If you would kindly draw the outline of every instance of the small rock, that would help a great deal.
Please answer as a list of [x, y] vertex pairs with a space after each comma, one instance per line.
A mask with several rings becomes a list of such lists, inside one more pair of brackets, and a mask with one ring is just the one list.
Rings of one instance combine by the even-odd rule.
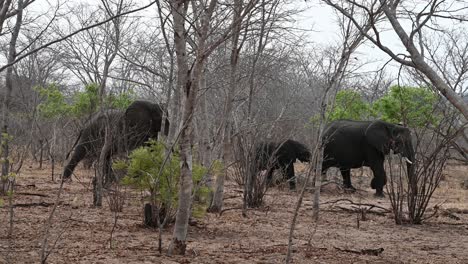
[[71, 205], [71, 207], [74, 209], [78, 209], [79, 207], [78, 201], [78, 197], [76, 197], [72, 200]]

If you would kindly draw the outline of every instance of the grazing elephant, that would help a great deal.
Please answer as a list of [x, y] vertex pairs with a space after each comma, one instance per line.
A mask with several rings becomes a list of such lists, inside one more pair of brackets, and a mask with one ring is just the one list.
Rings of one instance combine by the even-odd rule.
[[[150, 138], [157, 139], [158, 132], [161, 131], [161, 126], [163, 111], [161, 107], [157, 104], [146, 101], [135, 101], [124, 112], [120, 110], [108, 110], [104, 113], [98, 113], [94, 116], [91, 119], [80, 132], [78, 137], [73, 147], [73, 154], [65, 168], [63, 174], [64, 179], [70, 178], [75, 168], [83, 158], [98, 160], [101, 150], [104, 144], [105, 130], [105, 116], [107, 114], [111, 130], [111, 137], [112, 143], [110, 151], [105, 157], [109, 161], [112, 154], [119, 153], [132, 150], [140, 146]], [[167, 136], [169, 128], [169, 121], [166, 120], [163, 133]], [[108, 169], [110, 170], [110, 162], [107, 162]]]
[[296, 182], [294, 178], [294, 162], [298, 159], [303, 162], [310, 162], [311, 153], [305, 145], [293, 140], [287, 140], [279, 143], [267, 142], [263, 142], [256, 146], [255, 159], [256, 167], [257, 171], [267, 170], [267, 183], [271, 183], [274, 170], [281, 169], [283, 176], [286, 176], [289, 183], [290, 189], [295, 189], [296, 185]]
[[385, 155], [389, 154], [391, 148], [395, 153], [399, 153], [404, 157], [407, 164], [407, 169], [410, 180], [413, 177], [414, 171], [412, 164], [414, 162], [415, 156], [411, 139], [411, 133], [408, 128], [378, 120], [376, 121], [361, 121], [339, 120], [331, 123], [325, 128], [322, 140], [324, 144], [324, 156], [322, 166], [322, 173], [325, 174], [328, 168], [333, 167], [339, 168], [342, 174], [344, 187], [351, 190], [355, 190], [351, 183], [350, 172], [351, 168], [358, 168], [364, 166], [370, 167], [374, 176], [371, 182], [371, 187], [376, 190], [375, 196], [383, 197], [383, 188], [386, 183], [386, 173], [384, 169], [384, 163]]

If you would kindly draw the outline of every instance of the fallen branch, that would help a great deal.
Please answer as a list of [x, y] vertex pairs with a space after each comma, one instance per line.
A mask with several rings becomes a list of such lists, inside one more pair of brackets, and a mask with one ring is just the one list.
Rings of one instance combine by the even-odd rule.
[[[268, 206], [265, 207], [261, 208], [246, 208], [246, 210], [252, 210], [265, 211], [266, 216], [270, 210], [270, 207]], [[245, 208], [241, 207], [231, 207], [233, 208], [228, 208], [224, 209], [220, 212], [218, 216], [221, 216], [224, 212], [234, 210], [242, 210]]]
[[459, 212], [457, 210], [449, 209], [435, 208], [436, 213], [440, 212], [440, 215], [446, 217], [457, 220], [461, 220], [462, 219], [458, 216], [454, 214]]
[[370, 210], [374, 208], [380, 209], [384, 211], [385, 212], [391, 212], [391, 210], [374, 204], [364, 203], [358, 203], [351, 201], [353, 200], [342, 198], [344, 199], [340, 199], [332, 201], [324, 202], [320, 204], [323, 205], [330, 204], [334, 205], [340, 202], [347, 202], [355, 206], [365, 206], [370, 207], [366, 210]]
[[14, 207], [32, 207], [37, 206], [48, 207], [54, 204], [55, 203], [38, 202], [40, 203], [36, 203], [20, 204], [16, 204], [12, 206]]
[[463, 214], [468, 214], [468, 209], [451, 208], [450, 208], [449, 208], [445, 209], [445, 210], [452, 213]]
[[21, 192], [17, 192], [14, 194], [18, 195], [33, 196], [45, 197], [49, 197], [49, 195], [36, 193]]
[[366, 255], [379, 256], [384, 250], [384, 248], [372, 249], [353, 250], [349, 249], [342, 249], [337, 247], [333, 247], [336, 249], [340, 251], [356, 254], [362, 255]]
[[241, 210], [244, 208], [240, 207], [235, 207], [231, 208], [227, 208], [220, 211], [219, 216], [221, 216], [224, 212], [234, 210]]
[[[343, 207], [338, 207], [340, 206], [336, 207], [340, 209], [341, 210], [326, 209], [322, 209], [323, 211], [328, 212], [342, 212], [344, 211], [352, 213], [360, 213], [364, 212], [362, 210], [349, 208]], [[382, 212], [369, 210], [365, 210], [364, 213], [367, 214], [373, 214], [381, 216], [385, 216], [388, 212]]]

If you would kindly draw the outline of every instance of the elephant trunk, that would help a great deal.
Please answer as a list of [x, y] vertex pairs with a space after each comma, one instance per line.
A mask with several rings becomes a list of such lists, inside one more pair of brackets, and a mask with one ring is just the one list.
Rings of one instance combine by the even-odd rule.
[[67, 179], [71, 177], [75, 168], [81, 160], [85, 157], [87, 152], [85, 147], [83, 145], [79, 144], [78, 144], [75, 149], [71, 158], [67, 165], [65, 166], [63, 174], [63, 179]]
[[416, 191], [416, 187], [417, 187], [416, 183], [415, 168], [414, 164], [415, 162], [415, 154], [411, 141], [409, 141], [405, 143], [405, 150], [403, 153], [404, 158], [406, 162], [407, 168], [407, 172], [410, 186], [413, 191]]

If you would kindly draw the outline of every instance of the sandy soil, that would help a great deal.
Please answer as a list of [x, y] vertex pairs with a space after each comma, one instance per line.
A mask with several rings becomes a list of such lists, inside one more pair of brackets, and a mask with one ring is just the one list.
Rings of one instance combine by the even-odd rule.
[[[224, 208], [232, 208], [221, 215], [207, 214], [190, 226], [187, 256], [170, 257], [157, 252], [158, 231], [142, 227], [142, 201], [138, 192], [128, 192], [123, 212], [119, 213], [110, 248], [110, 235], [114, 225], [114, 216], [105, 201], [103, 208], [93, 208], [90, 181], [91, 171], [79, 170], [80, 179], [67, 184], [54, 221], [49, 243], [55, 245], [48, 259], [48, 263], [282, 263], [286, 255], [289, 229], [297, 194], [284, 188], [274, 188], [267, 194], [265, 207], [249, 211], [244, 219], [239, 208], [241, 204], [241, 188], [228, 181]], [[349, 199], [357, 203], [370, 203], [389, 209], [388, 199], [376, 199], [368, 187], [370, 180], [367, 176], [352, 178], [360, 190], [353, 194], [346, 194], [332, 187], [324, 190], [322, 196], [322, 208], [319, 224], [315, 226], [311, 215], [312, 195], [308, 193], [301, 209], [294, 238], [293, 263], [468, 263], [468, 190], [462, 189], [461, 182], [468, 177], [468, 166], [452, 165], [445, 170], [446, 177], [430, 206], [431, 210], [437, 204], [442, 208], [455, 210], [453, 214], [439, 213], [421, 225], [395, 225], [391, 214], [376, 209], [374, 213], [367, 213], [363, 221], [360, 214], [346, 210], [354, 207], [345, 202], [334, 204], [329, 202], [341, 199]], [[9, 250], [11, 263], [39, 263], [44, 224], [49, 215], [59, 184], [51, 182], [49, 168], [39, 170], [33, 165], [23, 171], [17, 180], [18, 187], [13, 202], [18, 205], [14, 210], [14, 220], [13, 239], [7, 239], [9, 215], [6, 207], [0, 208], [0, 263], [6, 263]], [[379, 256], [358, 254], [362, 249], [385, 249]], [[172, 226], [163, 233], [163, 246], [166, 251], [172, 232]]]

